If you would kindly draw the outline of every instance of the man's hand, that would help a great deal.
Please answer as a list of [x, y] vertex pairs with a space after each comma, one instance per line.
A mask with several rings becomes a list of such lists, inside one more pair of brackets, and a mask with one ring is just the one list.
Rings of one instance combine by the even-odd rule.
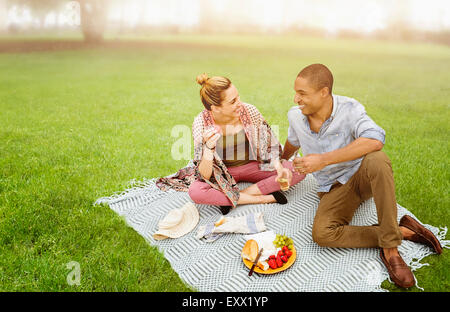
[[294, 158], [294, 168], [301, 174], [311, 173], [320, 170], [329, 165], [354, 160], [364, 156], [369, 153], [383, 149], [383, 143], [375, 139], [369, 139], [364, 137], [360, 137], [344, 147], [333, 151], [322, 154], [310, 154], [304, 157]]
[[325, 158], [322, 154], [309, 154], [309, 155], [302, 157], [295, 158], [293, 164], [294, 162], [294, 167], [297, 172], [301, 174], [306, 174], [321, 170], [322, 169], [327, 165]]

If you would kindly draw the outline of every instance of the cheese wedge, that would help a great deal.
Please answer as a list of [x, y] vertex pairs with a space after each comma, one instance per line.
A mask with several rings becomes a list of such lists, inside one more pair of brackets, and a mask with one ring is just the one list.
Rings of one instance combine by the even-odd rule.
[[268, 268], [269, 270], [269, 266], [267, 262], [268, 261], [263, 261], [263, 262], [258, 261], [257, 265], [261, 270], [266, 271]]

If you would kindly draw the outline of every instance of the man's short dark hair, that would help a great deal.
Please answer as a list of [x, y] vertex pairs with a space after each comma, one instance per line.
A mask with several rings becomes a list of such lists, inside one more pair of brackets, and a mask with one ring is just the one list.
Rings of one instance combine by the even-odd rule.
[[300, 71], [297, 77], [301, 77], [307, 79], [317, 91], [325, 87], [328, 87], [330, 95], [332, 93], [333, 81], [333, 76], [331, 72], [325, 65], [321, 64], [313, 64], [306, 67]]

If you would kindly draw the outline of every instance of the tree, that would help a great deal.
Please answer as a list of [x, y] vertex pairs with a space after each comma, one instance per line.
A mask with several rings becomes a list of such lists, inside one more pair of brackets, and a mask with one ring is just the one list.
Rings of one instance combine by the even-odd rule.
[[103, 40], [103, 34], [105, 30], [106, 24], [106, 0], [79, 0], [78, 2], [80, 5], [80, 15], [81, 29], [83, 33], [86, 42], [95, 43], [99, 42]]
[[[78, 0], [80, 11], [80, 27], [86, 42], [99, 42], [103, 40], [103, 35], [106, 25], [107, 0]], [[8, 0], [9, 5], [14, 4], [27, 6], [32, 12], [41, 21], [41, 25], [46, 15], [51, 9], [58, 10], [65, 4], [69, 2], [69, 0]]]

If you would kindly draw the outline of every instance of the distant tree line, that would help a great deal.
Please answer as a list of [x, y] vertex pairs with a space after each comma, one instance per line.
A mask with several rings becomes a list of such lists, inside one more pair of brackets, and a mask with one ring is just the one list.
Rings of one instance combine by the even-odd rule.
[[[391, 20], [389, 25], [385, 28], [374, 31], [368, 34], [353, 30], [337, 30], [332, 36], [346, 38], [367, 38], [402, 41], [423, 41], [450, 45], [450, 30], [432, 31], [417, 29], [410, 25], [400, 19], [398, 20]], [[112, 0], [75, 0], [79, 4], [80, 14], [80, 30], [82, 31], [85, 41], [90, 43], [101, 42], [107, 26], [107, 20], [108, 4]], [[238, 24], [234, 29], [231, 24], [226, 30], [220, 28], [220, 23], [214, 23], [215, 16], [209, 14], [209, 8], [212, 4], [207, 0], [200, 0], [200, 10], [199, 23], [197, 27], [192, 30], [202, 33], [214, 32], [258, 33], [262, 30], [249, 24], [246, 28]], [[59, 10], [71, 0], [6, 0], [7, 6], [18, 5], [27, 6], [31, 11], [32, 15], [42, 22], [47, 14], [52, 10]], [[183, 31], [179, 26], [173, 25], [160, 26], [138, 25], [129, 31], [139, 34], [146, 34], [154, 32], [173, 33], [178, 33]], [[317, 36], [331, 36], [325, 29], [297, 26], [293, 26], [284, 30], [285, 33], [298, 34]], [[405, 3], [398, 7], [402, 9]], [[125, 30], [121, 28], [122, 33], [127, 31]]]

